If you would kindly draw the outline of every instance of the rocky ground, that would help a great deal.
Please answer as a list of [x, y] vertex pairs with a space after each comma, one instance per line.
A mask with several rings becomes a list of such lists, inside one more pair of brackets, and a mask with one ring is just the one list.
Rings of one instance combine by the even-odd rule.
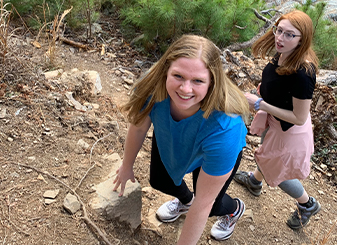
[[[91, 210], [88, 204], [92, 194], [92, 186], [100, 182], [101, 178], [109, 171], [109, 166], [101, 157], [117, 152], [123, 158], [123, 145], [128, 125], [119, 108], [127, 99], [131, 84], [155, 59], [148, 59], [135, 50], [124, 40], [117, 26], [111, 26], [112, 20], [101, 20], [102, 26], [114, 30], [101, 36], [106, 43], [105, 50], [101, 44], [90, 50], [82, 50], [66, 44], [57, 44], [52, 69], [59, 68], [66, 72], [76, 68], [80, 71], [91, 70], [97, 71], [101, 78], [102, 92], [97, 95], [90, 93], [90, 87], [85, 76], [77, 77], [77, 81], [56, 79], [46, 80], [43, 73], [51, 68], [50, 59], [46, 56], [49, 46], [48, 40], [40, 39], [41, 49], [31, 44], [32, 37], [23, 35], [13, 40], [12, 54], [4, 64], [7, 68], [2, 70], [0, 89], [0, 241], [4, 244], [104, 244], [98, 230], [113, 244], [171, 245], [176, 242], [183, 224], [184, 216], [170, 224], [161, 224], [153, 219], [153, 214], [159, 206], [171, 198], [149, 188], [148, 182], [150, 145], [151, 139], [147, 138], [135, 164], [135, 174], [143, 189], [142, 225], [134, 232], [126, 224], [115, 221], [107, 221]], [[287, 217], [295, 208], [294, 201], [277, 188], [271, 188], [264, 184], [263, 194], [258, 198], [254, 196], [233, 181], [228, 191], [232, 196], [242, 199], [246, 205], [246, 213], [239, 221], [231, 238], [227, 241], [219, 242], [210, 238], [209, 232], [216, 218], [210, 218], [198, 244], [337, 244], [336, 228], [337, 214], [336, 206], [337, 192], [332, 173], [322, 169], [324, 162], [316, 162], [309, 177], [302, 182], [309, 194], [315, 196], [323, 206], [321, 212], [315, 216], [307, 227], [298, 231], [292, 231], [285, 223]], [[63, 198], [75, 188], [88, 213], [88, 217], [98, 229], [94, 228], [83, 219], [84, 214], [83, 209], [72, 215], [63, 209]], [[248, 146], [245, 150], [240, 170], [254, 170], [253, 153], [258, 139], [251, 136], [247, 138]], [[86, 111], [75, 109], [65, 94], [72, 91], [73, 98], [81, 104], [86, 106]], [[48, 205], [44, 193], [48, 190], [59, 190], [59, 195]], [[79, 140], [85, 141], [88, 145], [78, 145]], [[185, 179], [190, 183], [189, 176]]]

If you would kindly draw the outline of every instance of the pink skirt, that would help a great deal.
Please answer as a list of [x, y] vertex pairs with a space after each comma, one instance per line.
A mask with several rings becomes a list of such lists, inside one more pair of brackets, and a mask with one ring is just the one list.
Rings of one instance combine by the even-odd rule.
[[254, 119], [251, 126], [251, 132], [254, 133], [261, 132], [261, 127], [269, 127], [262, 144], [255, 152], [255, 159], [262, 173], [267, 184], [273, 187], [277, 186], [283, 181], [291, 179], [305, 179], [310, 174], [310, 160], [311, 156], [314, 151], [314, 145], [311, 118], [310, 113], [304, 125], [300, 126], [295, 125], [286, 131], [282, 131], [281, 126], [279, 121], [275, 119], [272, 115], [260, 113]]

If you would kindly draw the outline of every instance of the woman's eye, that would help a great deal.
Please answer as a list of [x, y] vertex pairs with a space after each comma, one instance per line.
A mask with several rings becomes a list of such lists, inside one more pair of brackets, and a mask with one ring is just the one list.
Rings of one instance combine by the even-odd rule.
[[181, 78], [183, 77], [177, 74], [176, 74], [173, 76], [180, 79]]
[[292, 38], [293, 37], [291, 33], [285, 32], [284, 35], [288, 38]]
[[278, 29], [277, 30], [277, 34], [281, 35], [283, 31], [284, 30]]
[[195, 82], [198, 83], [203, 83], [203, 81], [201, 80], [196, 79]]

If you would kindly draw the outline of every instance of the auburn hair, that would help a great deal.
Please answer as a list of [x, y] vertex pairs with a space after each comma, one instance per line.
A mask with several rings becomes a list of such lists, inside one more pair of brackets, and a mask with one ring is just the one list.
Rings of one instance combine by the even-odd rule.
[[[276, 69], [276, 72], [280, 75], [289, 75], [294, 73], [301, 68], [304, 68], [308, 74], [312, 75], [318, 73], [318, 59], [315, 53], [312, 48], [312, 41], [314, 33], [312, 20], [307, 14], [299, 10], [295, 10], [283, 15], [279, 18], [275, 24], [275, 27], [279, 25], [280, 21], [285, 20], [289, 20], [292, 25], [298, 30], [300, 31], [301, 35], [299, 44], [294, 50], [284, 61], [281, 66]], [[270, 56], [275, 47], [275, 37], [271, 28], [269, 31], [255, 42], [252, 47], [252, 54], [256, 57], [261, 56], [261, 58], [265, 58], [266, 56]], [[276, 58], [280, 56], [280, 53], [276, 53]]]

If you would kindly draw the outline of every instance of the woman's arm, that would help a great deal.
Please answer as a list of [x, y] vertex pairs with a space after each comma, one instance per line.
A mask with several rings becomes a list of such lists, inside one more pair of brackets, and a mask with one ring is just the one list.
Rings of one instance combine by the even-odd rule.
[[[307, 99], [303, 100], [299, 99], [293, 97], [292, 102], [293, 100], [293, 109], [292, 111], [284, 109], [279, 108], [269, 104], [267, 102], [263, 101], [260, 102], [260, 109], [276, 117], [293, 124], [298, 125], [302, 125], [306, 122], [308, 115], [310, 111], [311, 99]], [[245, 95], [251, 108], [254, 108], [254, 104], [258, 98], [255, 94], [246, 93]]]
[[117, 171], [117, 175], [114, 181], [115, 186], [113, 190], [116, 191], [119, 186], [121, 186], [121, 190], [119, 196], [123, 195], [126, 183], [129, 179], [133, 182], [135, 182], [134, 176], [133, 169], [134, 162], [139, 151], [144, 141], [147, 132], [151, 125], [151, 120], [149, 116], [147, 116], [142, 124], [138, 126], [131, 124], [128, 130], [125, 143], [124, 149], [124, 153], [123, 162], [121, 166]]
[[183, 226], [182, 232], [178, 241], [177, 245], [195, 245], [199, 239], [203, 231], [211, 210], [214, 202], [217, 196], [230, 175], [231, 171], [225, 175], [221, 176], [212, 176], [207, 174], [201, 169], [198, 177], [195, 198], [187, 214], [185, 222]]

